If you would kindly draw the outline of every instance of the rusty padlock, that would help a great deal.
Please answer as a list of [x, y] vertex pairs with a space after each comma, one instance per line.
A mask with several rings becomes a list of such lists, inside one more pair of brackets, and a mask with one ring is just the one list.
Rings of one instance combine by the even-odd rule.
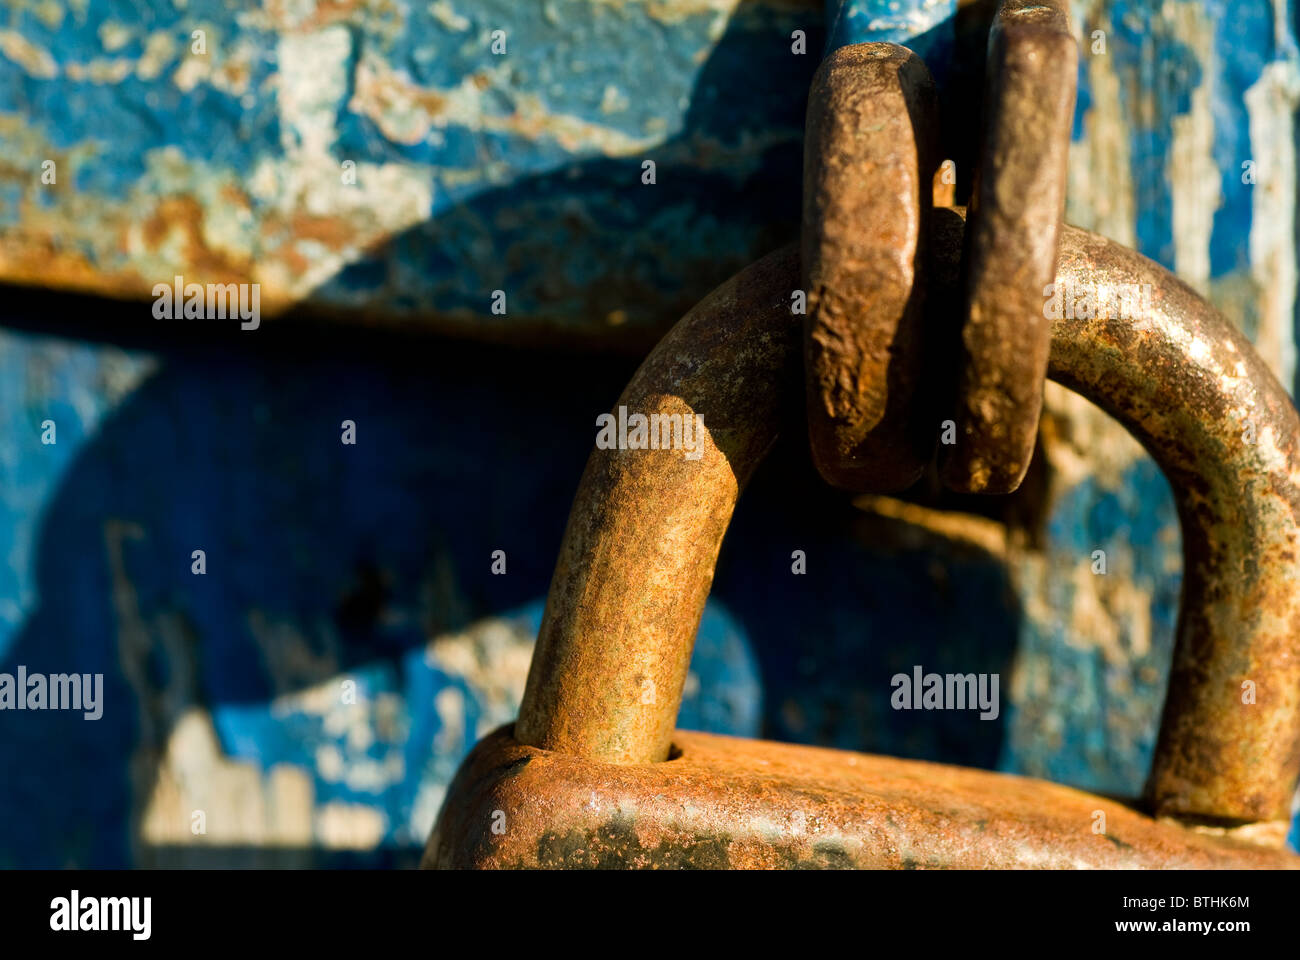
[[[694, 460], [673, 449], [596, 449], [588, 461], [566, 529], [518, 721], [482, 740], [460, 767], [425, 851], [425, 867], [1298, 867], [1300, 859], [1283, 849], [1287, 818], [1300, 760], [1300, 423], [1286, 393], [1238, 331], [1162, 267], [1104, 238], [1065, 225], [1056, 280], [1059, 289], [1145, 289], [1148, 311], [1138, 319], [1064, 311], [1053, 322], [1049, 375], [1105, 408], [1144, 444], [1172, 483], [1181, 519], [1185, 561], [1182, 602], [1166, 705], [1145, 797], [1130, 804], [1040, 780], [918, 761], [673, 730], [695, 635], [720, 546], [739, 492], [776, 439], [777, 424], [803, 410], [800, 319], [789, 308], [801, 272], [794, 248], [771, 254], [717, 289], [677, 324], [642, 365], [617, 403], [633, 411], [703, 417], [702, 456]], [[939, 210], [931, 238], [950, 266], [960, 260], [960, 212]], [[937, 278], [952, 299], [955, 276]]]

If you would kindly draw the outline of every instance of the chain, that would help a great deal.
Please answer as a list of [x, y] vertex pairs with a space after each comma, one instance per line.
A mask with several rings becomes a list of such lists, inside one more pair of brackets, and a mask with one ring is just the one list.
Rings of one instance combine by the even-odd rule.
[[945, 409], [950, 411], [954, 435], [940, 466], [944, 484], [963, 493], [1006, 493], [1019, 487], [1033, 453], [1047, 375], [1088, 397], [1122, 421], [1155, 457], [1174, 487], [1185, 541], [1183, 597], [1165, 710], [1146, 795], [1153, 811], [1199, 822], [1283, 822], [1300, 760], [1300, 673], [1292, 624], [1300, 621], [1296, 518], [1300, 513], [1300, 436], [1291, 402], [1244, 337], [1185, 285], [1135, 252], [1062, 223], [1078, 58], [1064, 0], [1001, 0], [990, 34], [982, 136], [969, 212], [937, 203], [935, 95], [929, 72], [914, 52], [890, 43], [855, 44], [832, 51], [814, 79], [808, 107], [801, 255], [808, 310], [803, 320], [806, 412], [812, 458], [827, 483], [856, 492], [889, 492], [911, 486], [934, 455]]
[[934, 300], [927, 310], [925, 274], [933, 269], [925, 240], [934, 209], [932, 193], [937, 163], [938, 104], [929, 71], [914, 53], [896, 44], [873, 43], [844, 46], [828, 55], [814, 80], [808, 103], [802, 239], [803, 279], [808, 298], [804, 352], [810, 444], [814, 461], [827, 482], [850, 491], [891, 492], [915, 483], [933, 455], [943, 411], [951, 409], [954, 431], [941, 476], [959, 492], [1008, 493], [1020, 485], [1034, 449], [1050, 347], [1050, 322], [1043, 309], [1043, 290], [1055, 277], [1075, 95], [1077, 55], [1064, 0], [1002, 0], [990, 31], [983, 134], [963, 255], [957, 331], [947, 313], [952, 305]]

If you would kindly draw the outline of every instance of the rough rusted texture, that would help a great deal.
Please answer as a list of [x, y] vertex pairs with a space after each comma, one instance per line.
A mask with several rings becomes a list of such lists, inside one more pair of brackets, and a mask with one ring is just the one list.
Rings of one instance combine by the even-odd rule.
[[[1095, 318], [1053, 321], [1050, 376], [1111, 412], [1146, 447], [1169, 479], [1179, 511], [1184, 549], [1183, 594], [1167, 699], [1148, 790], [1156, 811], [1191, 818], [1264, 821], [1286, 818], [1300, 765], [1300, 552], [1297, 522], [1300, 498], [1300, 424], [1287, 394], [1241, 333], [1169, 272], [1133, 251], [1080, 229], [1065, 227], [1056, 282], [1067, 302], [1102, 306]], [[1106, 291], [1141, 289], [1150, 283], [1150, 301], [1128, 319], [1120, 319]], [[1253, 685], [1254, 703], [1244, 702], [1247, 682]]]
[[806, 291], [805, 360], [810, 443], [815, 464], [826, 481], [848, 490], [885, 492], [905, 488], [918, 478], [933, 451], [936, 390], [916, 388], [926, 369], [923, 299], [923, 224], [930, 208], [938, 108], [931, 74], [913, 52], [892, 43], [871, 43], [843, 47], [828, 55], [816, 75], [809, 96], [804, 167], [802, 246], [803, 285]]
[[462, 766], [427, 846], [422, 866], [438, 868], [1086, 868], [1297, 868], [1300, 858], [1235, 837], [1202, 833], [1146, 817], [1126, 804], [1044, 781], [918, 761], [676, 731], [674, 758], [661, 764], [610, 765], [517, 744], [507, 726], [480, 743]]
[[990, 31], [983, 138], [967, 233], [961, 372], [956, 413], [956, 442], [944, 464], [943, 477], [949, 487], [967, 493], [1007, 493], [1017, 488], [1027, 471], [1036, 439], [1049, 351], [1050, 324], [1042, 313], [1043, 289], [1055, 274], [1059, 228], [1065, 204], [1068, 153], [1075, 100], [1077, 55], [1065, 0], [1003, 0]]
[[[1215, 823], [1283, 820], [1300, 765], [1300, 608], [1296, 510], [1300, 506], [1299, 423], [1286, 395], [1240, 333], [1159, 265], [1087, 231], [1065, 227], [1057, 281], [1063, 315], [1054, 323], [1050, 375], [1107, 409], [1145, 445], [1177, 491], [1187, 566], [1174, 666], [1149, 794], [1156, 813]], [[589, 460], [565, 536], [518, 724], [521, 743], [605, 762], [640, 763], [665, 759], [692, 642], [720, 544], [739, 490], [773, 441], [797, 387], [792, 368], [799, 343], [783, 297], [797, 270], [792, 250], [768, 257], [715, 292], [678, 324], [638, 372], [618, 403], [636, 411], [703, 413], [707, 426], [702, 460], [691, 462], [674, 450], [596, 451]], [[957, 212], [936, 211], [939, 242], [955, 242]]]
[[775, 440], [781, 420], [798, 400], [799, 317], [792, 313], [790, 296], [798, 282], [798, 254], [791, 246], [760, 261], [711, 293], [676, 325], [642, 365], [615, 406], [633, 413], [702, 416], [698, 459], [689, 459], [683, 449], [595, 449], [588, 462], [567, 525], [520, 712], [519, 737], [524, 743], [606, 761], [632, 763], [666, 758], [698, 625], [722, 539], [741, 487]]

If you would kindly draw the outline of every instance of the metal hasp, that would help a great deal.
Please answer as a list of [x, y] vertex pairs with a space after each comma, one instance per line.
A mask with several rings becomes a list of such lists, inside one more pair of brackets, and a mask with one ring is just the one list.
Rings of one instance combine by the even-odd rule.
[[[1055, 284], [1064, 291], [1098, 291], [1134, 284], [1153, 292], [1140, 319], [1121, 319], [1108, 309], [1066, 310], [1053, 322], [1049, 375], [1107, 409], [1143, 443], [1169, 478], [1178, 501], [1185, 549], [1184, 592], [1167, 702], [1145, 802], [1132, 806], [1043, 781], [914, 761], [673, 731], [690, 653], [719, 548], [738, 494], [788, 418], [803, 415], [800, 320], [788, 306], [801, 271], [793, 248], [770, 255], [719, 288], [678, 323], [640, 368], [618, 402], [633, 411], [702, 414], [705, 434], [699, 461], [672, 450], [595, 450], [588, 461], [566, 530], [518, 722], [484, 740], [463, 763], [425, 852], [427, 866], [851, 866], [855, 867], [1166, 866], [1300, 866], [1300, 859], [1282, 850], [1287, 810], [1300, 762], [1300, 597], [1297, 593], [1300, 424], [1286, 394], [1237, 330], [1162, 267], [1099, 236], [1065, 226]], [[959, 257], [959, 211], [941, 210], [932, 237], [948, 263]], [[1097, 811], [1105, 813], [1105, 833], [1093, 833]]]
[[827, 483], [856, 492], [891, 492], [912, 485], [933, 455], [938, 410], [947, 398], [941, 391], [918, 388], [922, 378], [933, 366], [931, 345], [942, 341], [925, 330], [924, 228], [930, 217], [932, 177], [937, 161], [938, 104], [929, 71], [914, 53], [893, 43], [867, 43], [838, 48], [825, 59], [815, 76], [809, 95], [804, 155], [802, 246], [803, 288], [807, 294], [804, 347], [810, 446], [814, 463]]
[[1051, 330], [1042, 312], [1043, 290], [1056, 273], [1058, 237], [1065, 204], [1068, 154], [1076, 94], [1077, 49], [1070, 28], [1067, 0], [1003, 0], [990, 28], [982, 141], [976, 169], [964, 261], [960, 373], [955, 414], [956, 438], [941, 469], [945, 484], [964, 493], [1008, 493], [1019, 487], [1028, 468], [1037, 437]]

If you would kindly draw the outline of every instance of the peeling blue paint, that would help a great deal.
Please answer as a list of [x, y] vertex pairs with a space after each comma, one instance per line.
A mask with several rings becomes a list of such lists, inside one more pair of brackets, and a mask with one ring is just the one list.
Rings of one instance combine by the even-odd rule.
[[[423, 356], [357, 356], [349, 348], [264, 356], [257, 347], [133, 351], [0, 331], [0, 667], [104, 672], [108, 710], [96, 724], [62, 715], [0, 716], [0, 768], [13, 771], [0, 802], [0, 864], [124, 866], [141, 856], [130, 820], [139, 803], [128, 766], [161, 750], [182, 706], [210, 714], [227, 759], [307, 771], [318, 804], [351, 803], [383, 813], [382, 849], [357, 855], [348, 865], [390, 865], [419, 847], [407, 829], [423, 790], [446, 782], [492, 707], [465, 676], [429, 663], [426, 642], [497, 616], [535, 627], [595, 415], [616, 397], [633, 364], [600, 358], [534, 371], [505, 355], [462, 357], [441, 341]], [[817, 54], [792, 65], [789, 30], [806, 24], [814, 52], [823, 38], [821, 19], [798, 12], [752, 9], [712, 40], [712, 12], [661, 24], [647, 6], [562, 3], [527, 8], [495, 0], [464, 7], [467, 29], [452, 29], [416, 3], [403, 30], [350, 23], [349, 85], [337, 107], [330, 157], [416, 167], [434, 186], [431, 217], [359, 256], [316, 288], [320, 302], [367, 307], [388, 294], [399, 307], [478, 308], [492, 288], [510, 287], [512, 309], [586, 315], [615, 284], [643, 291], [649, 317], [674, 297], [693, 297], [752, 256], [792, 237], [797, 221], [803, 99]], [[1143, 457], [1107, 483], [1092, 477], [1065, 491], [1046, 519], [1042, 548], [1049, 579], [1030, 611], [999, 560], [965, 549], [862, 542], [850, 510], [810, 476], [769, 469], [740, 503], [702, 626], [681, 726], [999, 767], [1117, 793], [1139, 789], [1149, 760], [1177, 609], [1176, 519], [1164, 477]], [[95, 146], [71, 186], [90, 197], [121, 198], [140, 188], [148, 151], [170, 144], [183, 156], [244, 177], [264, 158], [283, 159], [277, 32], [247, 25], [219, 0], [192, 0], [186, 7], [91, 0], [86, 17], [69, 11], [51, 28], [23, 9], [8, 26], [64, 64], [102, 55], [98, 26], [109, 18], [139, 30], [113, 57], [140, 57], [143, 31], [165, 30], [183, 50], [191, 26], [204, 21], [253, 50], [249, 103], [202, 83], [187, 95], [168, 82], [40, 80], [0, 56], [0, 114], [15, 114], [59, 150]], [[1247, 272], [1253, 197], [1239, 170], [1251, 147], [1243, 95], [1270, 61], [1296, 57], [1294, 4], [1281, 37], [1264, 2], [1200, 4], [1213, 28], [1213, 57], [1203, 64], [1147, 1], [1094, 4], [1114, 25], [1107, 40], [1127, 131], [1139, 249], [1173, 266], [1173, 198], [1167, 175], [1173, 127], [1199, 84], [1209, 82], [1221, 194], [1209, 251], [1213, 279]], [[550, 122], [562, 115], [632, 139], [646, 136], [660, 183], [639, 191], [640, 155], [610, 156], [548, 136], [450, 122], [411, 146], [392, 140], [369, 118], [349, 109], [363, 51], [430, 90], [498, 65], [479, 39], [505, 22], [516, 92], [538, 97]], [[356, 748], [356, 754], [402, 772], [360, 789], [323, 774], [315, 752], [343, 741], [308, 710], [274, 711], [277, 698], [352, 677], [366, 698], [396, 697], [402, 736]], [[955, 2], [833, 2], [829, 45], [875, 38], [913, 44], [943, 85], [954, 83]], [[887, 709], [890, 675], [911, 665], [1002, 673], [1004, 714], [996, 723], [903, 714]], [[1100, 548], [1145, 604], [1150, 646], [1137, 652], [1130, 621], [1116, 638], [1072, 633], [1079, 588], [1068, 574]], [[27, 186], [0, 188], [0, 228], [9, 230]], [[435, 706], [442, 691], [460, 694], [459, 738]], [[1015, 668], [1047, 690], [1018, 704], [1009, 690]], [[1074, 139], [1096, 103], [1082, 65]], [[507, 118], [520, 102], [497, 90], [482, 108]], [[509, 577], [488, 574], [488, 552], [507, 549]], [[358, 446], [339, 446], [341, 419], [359, 423]], [[807, 550], [809, 574], [791, 575], [790, 550]], [[58, 421], [58, 445], [39, 444], [43, 419]], [[189, 573], [194, 548], [208, 551], [205, 578]], [[609, 85], [626, 94], [622, 109], [604, 110]], [[128, 676], [122, 658], [147, 679], [144, 695]], [[6, 158], [25, 145], [0, 142]]]
[[[56, 150], [68, 150], [92, 142], [98, 151], [94, 161], [79, 168], [76, 189], [124, 200], [146, 171], [147, 150], [176, 146], [185, 156], [248, 174], [263, 155], [280, 150], [280, 135], [274, 97], [266, 83], [275, 71], [275, 34], [241, 27], [234, 8], [215, 0], [189, 3], [183, 12], [171, 4], [112, 3], [99, 0], [82, 16], [68, 10], [55, 28], [46, 25], [28, 7], [15, 11], [16, 30], [34, 45], [51, 53], [62, 70], [69, 61], [139, 58], [144, 51], [143, 35], [162, 32], [174, 41], [173, 54], [160, 62], [161, 77], [169, 78], [190, 46], [192, 30], [201, 27], [213, 35], [238, 36], [257, 50], [250, 63], [249, 89], [259, 91], [250, 104], [203, 83], [187, 94], [171, 83], [130, 77], [111, 84], [73, 80], [63, 75], [50, 78], [31, 77], [20, 65], [0, 56], [0, 111], [26, 116]], [[99, 36], [100, 25], [113, 20], [132, 31], [132, 37], [121, 49], [106, 53]]]

